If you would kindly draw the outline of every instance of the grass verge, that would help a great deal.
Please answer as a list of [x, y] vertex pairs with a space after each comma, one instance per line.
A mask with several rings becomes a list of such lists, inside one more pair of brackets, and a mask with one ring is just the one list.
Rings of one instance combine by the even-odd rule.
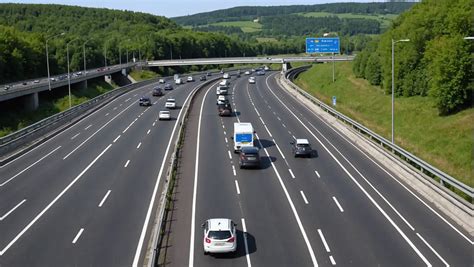
[[[0, 118], [0, 137], [2, 137], [19, 130], [43, 119], [68, 109], [69, 107], [69, 97], [66, 91], [62, 90], [64, 92], [48, 95], [40, 94], [40, 100], [38, 109], [33, 111], [25, 110], [21, 103], [12, 102], [6, 105], [0, 111], [2, 115]], [[72, 90], [71, 102], [73, 106], [83, 103], [95, 97], [113, 89], [118, 86], [113, 86], [103, 81], [90, 81], [87, 89], [78, 89]]]
[[[472, 161], [473, 141], [472, 134], [474, 130], [474, 107], [449, 116], [439, 116], [432, 97], [399, 97], [395, 99], [395, 143], [408, 151], [456, 178], [460, 181], [470, 186], [474, 186], [474, 174], [472, 170]], [[385, 95], [379, 87], [371, 86], [366, 80], [357, 78], [352, 72], [352, 62], [336, 63], [336, 83], [332, 82], [332, 63], [314, 65], [310, 70], [301, 74], [296, 81], [299, 86], [327, 104], [331, 104], [332, 95], [337, 97], [337, 110], [356, 120], [389, 140], [391, 136], [391, 95]]]
[[148, 70], [132, 70], [129, 75], [136, 81], [138, 82], [141, 81], [152, 79], [159, 76], [158, 75], [156, 72], [155, 72]]

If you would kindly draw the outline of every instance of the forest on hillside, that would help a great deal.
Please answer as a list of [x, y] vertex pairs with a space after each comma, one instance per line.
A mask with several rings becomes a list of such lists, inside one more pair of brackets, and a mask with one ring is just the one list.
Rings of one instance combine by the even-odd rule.
[[[184, 29], [172, 21], [166, 18], [138, 12], [56, 5], [4, 4], [0, 4], [0, 84], [20, 80], [47, 76], [45, 48], [47, 38], [51, 73], [63, 73], [67, 71], [66, 47], [69, 42], [71, 68], [74, 72], [83, 68], [83, 48], [86, 52], [87, 66], [90, 68], [104, 66], [105, 53], [108, 65], [120, 63], [119, 57], [125, 63], [127, 52], [131, 61], [133, 57], [142, 60], [239, 56], [254, 56], [258, 54], [296, 53], [304, 51], [304, 43], [250, 43], [233, 36], [228, 36], [222, 33], [198, 32]], [[64, 31], [64, 35], [56, 36]]]
[[288, 15], [296, 13], [318, 12], [339, 13], [370, 14], [400, 14], [415, 4], [412, 2], [404, 2], [398, 1], [396, 2], [372, 3], [337, 3], [327, 4], [305, 5], [273, 6], [248, 6], [238, 7], [208, 12], [185, 16], [175, 17], [171, 19], [181, 25], [186, 25], [195, 26], [227, 21], [251, 21], [259, 17], [270, 16], [277, 16]]
[[436, 105], [441, 115], [450, 114], [472, 106], [474, 92], [472, 58], [474, 47], [472, 40], [467, 40], [463, 37], [474, 36], [472, 9], [473, 5], [472, 0], [425, 0], [397, 18], [391, 29], [372, 42], [356, 57], [353, 70], [358, 77], [366, 78], [372, 85], [379, 85], [387, 93], [391, 93], [391, 50], [392, 40], [409, 39], [409, 42], [400, 42], [395, 44], [395, 95], [404, 97], [417, 96], [433, 96], [436, 100]]

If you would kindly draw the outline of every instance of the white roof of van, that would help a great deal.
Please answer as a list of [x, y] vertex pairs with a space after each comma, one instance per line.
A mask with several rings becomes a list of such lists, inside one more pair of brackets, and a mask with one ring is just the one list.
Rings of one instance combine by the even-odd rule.
[[253, 127], [251, 123], [247, 122], [242, 123], [242, 122], [240, 123], [234, 123], [234, 131], [238, 130], [239, 131], [249, 132], [253, 132]]
[[299, 144], [309, 144], [309, 141], [306, 139], [296, 139], [296, 143]]

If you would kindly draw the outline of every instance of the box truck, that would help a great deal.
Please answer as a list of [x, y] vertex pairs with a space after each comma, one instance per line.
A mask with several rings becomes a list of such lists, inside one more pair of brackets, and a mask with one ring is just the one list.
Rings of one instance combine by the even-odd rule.
[[234, 123], [234, 132], [233, 136], [234, 146], [234, 152], [238, 152], [240, 151], [242, 147], [253, 147], [255, 138], [254, 137], [254, 130], [252, 124], [247, 122], [241, 122], [239, 123]]

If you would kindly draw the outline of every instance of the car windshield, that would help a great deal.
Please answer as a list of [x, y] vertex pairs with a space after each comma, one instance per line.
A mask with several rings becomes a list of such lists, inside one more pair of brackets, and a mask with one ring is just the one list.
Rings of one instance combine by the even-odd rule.
[[232, 237], [232, 233], [229, 231], [209, 231], [208, 236], [209, 238], [219, 240], [223, 240], [228, 239]]
[[297, 144], [298, 147], [308, 147], [311, 145], [307, 144]]

